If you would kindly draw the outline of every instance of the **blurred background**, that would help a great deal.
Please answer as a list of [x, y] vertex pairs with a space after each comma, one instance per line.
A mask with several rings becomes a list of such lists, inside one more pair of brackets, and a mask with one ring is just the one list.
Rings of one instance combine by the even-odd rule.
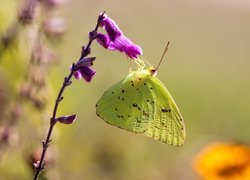
[[[95, 42], [92, 47], [92, 55], [97, 57], [93, 67], [98, 72], [90, 84], [82, 80], [73, 80], [73, 85], [66, 89], [63, 100], [60, 105], [58, 115], [78, 114], [78, 119], [73, 125], [57, 124], [52, 137], [52, 144], [47, 155], [48, 167], [43, 178], [68, 180], [69, 179], [141, 179], [145, 180], [158, 179], [201, 179], [192, 166], [194, 159], [204, 146], [217, 142], [225, 142], [250, 143], [250, 128], [249, 124], [250, 116], [250, 25], [249, 21], [250, 13], [250, 0], [210, 0], [198, 1], [194, 0], [186, 1], [182, 0], [172, 1], [167, 0], [149, 1], [141, 0], [135, 1], [131, 0], [123, 1], [115, 0], [103, 1], [68, 0], [62, 4], [60, 0], [43, 1], [37, 10], [35, 18], [31, 23], [20, 20], [20, 10], [26, 1], [18, 1], [0, 0], [0, 35], [1, 39], [0, 50], [0, 128], [1, 136], [0, 159], [0, 179], [29, 179], [33, 178], [32, 160], [37, 159], [41, 150], [41, 142], [47, 132], [49, 121], [56, 96], [64, 77], [68, 75], [70, 65], [79, 58], [82, 46], [88, 42], [88, 32], [95, 27], [98, 14], [106, 9], [107, 15], [114, 19], [127, 37], [143, 48], [143, 57], [153, 65], [157, 64], [168, 41], [170, 41], [170, 47], [164, 61], [159, 68], [158, 77], [166, 86], [174, 98], [184, 118], [187, 135], [184, 145], [180, 147], [175, 147], [153, 140], [141, 135], [131, 133], [109, 125], [95, 115], [95, 104], [102, 95], [105, 90], [128, 74], [129, 67], [126, 56], [118, 52], [107, 51]], [[54, 17], [60, 18], [53, 21]]]

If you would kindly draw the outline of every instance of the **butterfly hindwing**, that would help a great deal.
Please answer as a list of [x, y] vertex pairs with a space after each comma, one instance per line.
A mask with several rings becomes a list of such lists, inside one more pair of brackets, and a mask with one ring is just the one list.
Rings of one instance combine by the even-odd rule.
[[[169, 144], [176, 145], [182, 145], [184, 142], [185, 136], [185, 132], [183, 119], [179, 111], [177, 106], [174, 101], [169, 92], [159, 79], [153, 76], [152, 76], [147, 79], [148, 89], [152, 90], [151, 91], [151, 96], [155, 103], [151, 105], [155, 112], [151, 112], [154, 113], [154, 117], [150, 119], [150, 125], [149, 125], [147, 130], [144, 134], [155, 139]], [[143, 96], [147, 97], [147, 93]]]

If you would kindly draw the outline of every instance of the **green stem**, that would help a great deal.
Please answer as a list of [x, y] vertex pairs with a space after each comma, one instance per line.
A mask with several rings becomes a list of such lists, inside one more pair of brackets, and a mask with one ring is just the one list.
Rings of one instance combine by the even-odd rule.
[[[53, 130], [54, 127], [57, 122], [56, 120], [56, 116], [59, 104], [63, 98], [63, 96], [62, 96], [65, 89], [65, 88], [71, 84], [71, 79], [73, 75], [74, 71], [74, 67], [75, 65], [73, 64], [69, 75], [65, 78], [62, 86], [59, 92], [56, 100], [55, 103], [52, 118], [51, 116], [50, 126], [47, 134], [46, 139], [42, 144], [43, 144], [43, 150], [40, 159], [36, 164], [36, 172], [34, 178], [34, 180], [38, 180], [39, 176], [41, 172], [45, 167], [45, 165], [44, 161], [47, 149], [51, 140], [50, 138], [52, 134]], [[89, 36], [89, 41], [86, 47], [87, 48], [84, 48], [80, 58], [77, 63], [83, 58], [90, 54], [90, 47], [95, 38], [93, 36]], [[102, 20], [105, 13], [105, 11], [104, 11], [101, 16], [99, 16], [95, 29], [91, 32], [94, 34], [96, 34], [99, 26]]]

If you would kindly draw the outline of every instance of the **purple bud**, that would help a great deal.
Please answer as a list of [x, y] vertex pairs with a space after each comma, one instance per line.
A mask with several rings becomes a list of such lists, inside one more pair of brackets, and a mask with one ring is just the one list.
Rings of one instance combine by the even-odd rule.
[[98, 21], [97, 21], [100, 26], [101, 24], [101, 23], [106, 16], [105, 14], [105, 10], [104, 12], [100, 13], [98, 19]]
[[64, 124], [70, 124], [74, 123], [74, 122], [77, 118], [77, 116], [76, 115], [72, 115], [70, 116], [64, 116], [54, 119], [57, 121]]

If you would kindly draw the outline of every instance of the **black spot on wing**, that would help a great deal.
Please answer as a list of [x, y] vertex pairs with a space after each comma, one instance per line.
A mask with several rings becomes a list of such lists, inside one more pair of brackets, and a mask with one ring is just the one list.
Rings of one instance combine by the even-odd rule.
[[137, 107], [138, 105], [135, 103], [132, 104], [133, 107]]
[[124, 116], [122, 115], [117, 115], [118, 118], [124, 119]]
[[165, 113], [168, 112], [169, 112], [171, 111], [164, 108], [162, 108], [161, 111]]

